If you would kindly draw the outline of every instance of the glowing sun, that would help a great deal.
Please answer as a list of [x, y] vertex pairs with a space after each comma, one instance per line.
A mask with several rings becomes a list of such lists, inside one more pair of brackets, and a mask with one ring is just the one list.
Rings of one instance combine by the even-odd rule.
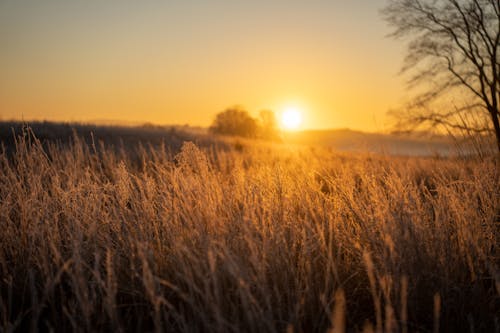
[[302, 114], [300, 110], [296, 108], [288, 108], [283, 111], [283, 112], [281, 116], [281, 125], [283, 129], [288, 130], [297, 130], [300, 126], [302, 123]]

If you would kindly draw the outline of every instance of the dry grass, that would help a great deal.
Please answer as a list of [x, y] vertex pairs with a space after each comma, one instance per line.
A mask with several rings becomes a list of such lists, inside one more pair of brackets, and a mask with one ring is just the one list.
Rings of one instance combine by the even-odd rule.
[[446, 160], [334, 154], [328, 151], [240, 145], [234, 150], [202, 150], [188, 142], [175, 157], [161, 147], [118, 152], [76, 141], [68, 147], [43, 147], [26, 133], [18, 141], [14, 154], [0, 154], [0, 331], [27, 330], [83, 331], [280, 332], [339, 332], [492, 331], [500, 329], [500, 236], [499, 161]]

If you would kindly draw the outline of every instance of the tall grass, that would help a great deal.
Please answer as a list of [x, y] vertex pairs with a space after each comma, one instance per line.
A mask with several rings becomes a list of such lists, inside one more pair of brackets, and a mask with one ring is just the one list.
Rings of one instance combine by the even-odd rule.
[[500, 331], [500, 201], [499, 166], [497, 160], [430, 159], [338, 154], [327, 151], [265, 146], [239, 145], [236, 150], [201, 149], [187, 142], [176, 156], [161, 147], [119, 151], [82, 143], [76, 136], [70, 146], [43, 145], [27, 132], [16, 140], [14, 153], [0, 153], [0, 332], [20, 330], [65, 331], [294, 332], [333, 332]]

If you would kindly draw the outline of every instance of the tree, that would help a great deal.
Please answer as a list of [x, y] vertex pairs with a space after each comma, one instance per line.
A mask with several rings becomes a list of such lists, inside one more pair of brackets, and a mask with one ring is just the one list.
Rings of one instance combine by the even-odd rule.
[[[394, 28], [393, 36], [397, 38], [405, 37], [410, 39], [402, 72], [410, 74], [409, 86], [414, 88], [419, 87], [419, 91], [413, 100], [406, 106], [407, 113], [398, 112], [400, 118], [415, 125], [428, 124], [435, 126], [441, 125], [453, 130], [464, 130], [477, 133], [494, 132], [500, 154], [500, 65], [499, 61], [500, 21], [500, 2], [496, 0], [391, 0], [382, 12], [387, 22]], [[444, 96], [453, 102], [443, 106]]]
[[259, 137], [266, 140], [278, 140], [280, 136], [280, 132], [279, 132], [277, 120], [274, 112], [269, 110], [263, 110], [259, 112], [260, 120], [260, 132]]
[[227, 109], [217, 115], [210, 129], [211, 132], [218, 134], [239, 136], [251, 138], [257, 137], [258, 131], [258, 125], [256, 120], [249, 115], [247, 111], [244, 110], [240, 107], [236, 106]]

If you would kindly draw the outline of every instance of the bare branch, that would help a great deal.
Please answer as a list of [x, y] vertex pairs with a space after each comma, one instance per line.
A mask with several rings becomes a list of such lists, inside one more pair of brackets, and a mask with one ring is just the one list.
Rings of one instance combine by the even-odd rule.
[[[476, 115], [484, 119], [489, 119], [491, 126], [485, 126], [485, 132], [494, 129], [500, 153], [500, 113], [498, 108], [500, 103], [500, 66], [498, 57], [500, 36], [500, 5], [498, 0], [390, 0], [389, 4], [382, 12], [387, 22], [395, 28], [392, 36], [398, 38], [410, 38], [402, 73], [409, 76], [408, 87], [413, 89], [417, 86], [428, 87], [427, 91], [419, 93], [414, 99], [413, 104], [409, 104], [407, 109], [412, 112], [411, 118], [416, 123], [432, 123], [454, 128], [467, 127], [467, 122], [474, 118], [467, 115]], [[464, 91], [470, 92], [469, 101], [462, 107], [452, 112], [442, 109], [437, 112], [422, 112], [422, 108], [435, 108], [437, 102], [447, 96], [453, 100], [461, 90], [461, 96], [465, 98]], [[474, 133], [483, 131], [471, 125]], [[466, 105], [481, 105], [481, 107], [470, 108]]]

